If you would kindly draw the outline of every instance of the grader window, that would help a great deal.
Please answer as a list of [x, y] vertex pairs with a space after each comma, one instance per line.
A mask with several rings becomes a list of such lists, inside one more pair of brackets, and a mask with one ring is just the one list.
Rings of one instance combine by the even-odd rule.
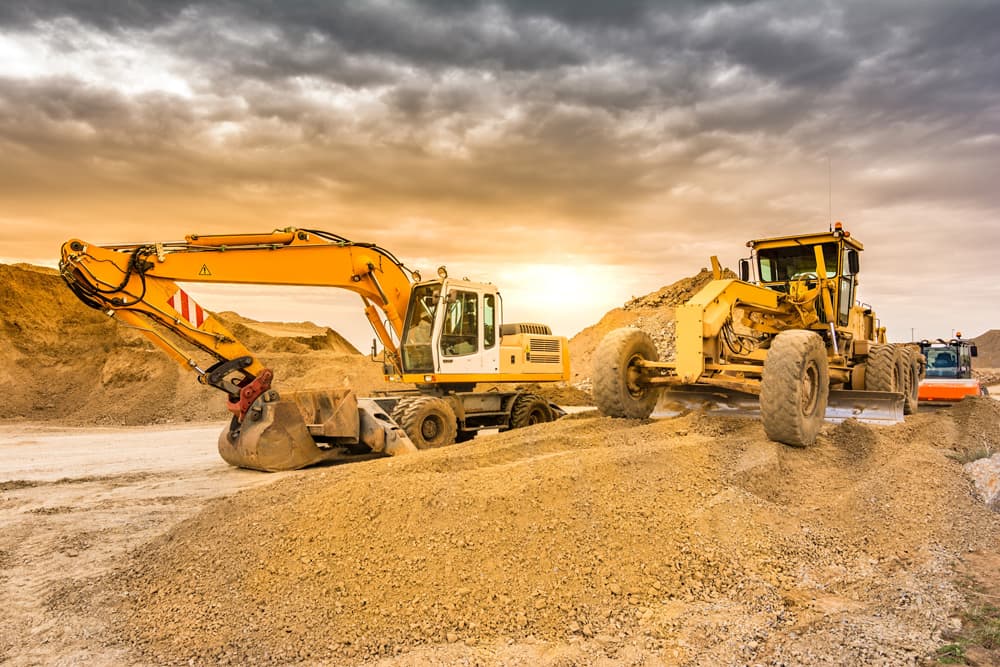
[[[797, 245], [787, 247], [767, 249], [758, 251], [759, 273], [762, 282], [767, 283], [786, 282], [816, 275], [815, 245]], [[831, 278], [837, 275], [837, 245], [833, 243], [820, 244], [823, 253], [825, 277]]]

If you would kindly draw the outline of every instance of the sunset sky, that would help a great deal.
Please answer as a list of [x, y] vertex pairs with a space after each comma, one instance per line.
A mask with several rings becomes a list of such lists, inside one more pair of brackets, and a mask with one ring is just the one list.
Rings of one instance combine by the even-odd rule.
[[[189, 233], [255, 232], [290, 226], [322, 229], [383, 246], [428, 277], [442, 263], [455, 275], [495, 282], [504, 294], [507, 321], [542, 321], [571, 336], [611, 308], [706, 267], [712, 253], [733, 268], [750, 238], [827, 229], [832, 215], [863, 242], [861, 297], [874, 305], [893, 340], [981, 333], [1000, 321], [1000, 2], [963, 0], [793, 1], [731, 2], [376, 0], [361, 2], [102, 0], [0, 2], [0, 260], [53, 264], [62, 241], [75, 236], [94, 243], [178, 239]], [[211, 309], [233, 309], [257, 319], [309, 320], [333, 326], [365, 350], [370, 334], [354, 295], [319, 290], [191, 289]]]

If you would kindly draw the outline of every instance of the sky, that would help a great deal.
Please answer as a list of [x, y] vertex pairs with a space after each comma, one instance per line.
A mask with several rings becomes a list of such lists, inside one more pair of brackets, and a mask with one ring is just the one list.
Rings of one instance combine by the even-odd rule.
[[[428, 277], [442, 263], [454, 275], [497, 284], [504, 296], [505, 321], [541, 321], [570, 337], [608, 310], [706, 267], [712, 254], [734, 268], [748, 239], [825, 230], [838, 219], [864, 244], [860, 292], [896, 341], [1000, 329], [1000, 159], [1000, 2], [964, 0], [674, 2], [563, 0], [390, 0], [346, 1], [15, 0], [0, 3], [0, 260], [54, 264], [62, 242], [72, 237], [98, 243], [176, 240], [188, 234], [260, 232], [289, 226], [328, 230], [354, 240], [379, 244]], [[190, 286], [204, 306], [262, 319], [307, 320], [335, 327], [364, 350], [372, 337], [355, 296], [340, 290]]]

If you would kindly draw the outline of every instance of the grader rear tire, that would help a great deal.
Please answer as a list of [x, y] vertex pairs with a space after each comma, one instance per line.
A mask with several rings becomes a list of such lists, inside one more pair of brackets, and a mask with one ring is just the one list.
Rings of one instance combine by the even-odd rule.
[[867, 360], [865, 378], [865, 389], [873, 391], [896, 392], [905, 392], [905, 379], [902, 371], [901, 354], [898, 348], [892, 345], [882, 344], [872, 346]]
[[452, 444], [456, 441], [457, 425], [455, 414], [450, 404], [444, 399], [432, 396], [421, 396], [412, 398], [406, 398], [399, 401], [392, 413], [392, 417], [406, 433], [418, 449], [429, 449]]
[[515, 429], [552, 421], [553, 417], [552, 411], [549, 406], [548, 401], [537, 395], [531, 394], [520, 394], [515, 400], [510, 419], [510, 428]]
[[820, 335], [804, 330], [790, 330], [779, 333], [772, 343], [764, 365], [761, 384], [760, 405], [765, 432], [770, 439], [792, 446], [803, 447], [813, 445], [824, 418], [829, 395], [829, 376], [826, 350]]
[[651, 414], [656, 404], [659, 392], [654, 386], [641, 386], [637, 383], [638, 375], [635, 363], [642, 360], [658, 361], [658, 354], [655, 346], [646, 332], [633, 328], [621, 328], [611, 332], [602, 340], [593, 357], [593, 394], [596, 405], [603, 414], [614, 417], [646, 419]]
[[918, 406], [919, 383], [922, 378], [921, 354], [914, 348], [905, 346], [902, 350], [903, 376], [905, 380], [904, 403], [903, 408], [904, 416], [916, 413]]

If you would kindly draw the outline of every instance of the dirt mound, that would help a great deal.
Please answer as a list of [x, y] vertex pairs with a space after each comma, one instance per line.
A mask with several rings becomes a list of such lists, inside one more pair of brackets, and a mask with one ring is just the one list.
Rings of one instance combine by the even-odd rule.
[[901, 425], [879, 429], [854, 422], [825, 427], [815, 448], [796, 449], [769, 442], [757, 420], [689, 415], [655, 422], [586, 417], [550, 423], [407, 457], [291, 473], [274, 485], [226, 499], [137, 551], [116, 575], [60, 599], [57, 604], [89, 606], [95, 599], [115, 604], [112, 644], [128, 646], [142, 663], [347, 664], [385, 659], [380, 664], [682, 664], [910, 664], [933, 651], [961, 598], [949, 576], [960, 553], [998, 547], [1000, 519], [972, 498], [960, 464], [947, 455], [967, 422], [997, 431], [1000, 417], [975, 403], [967, 411], [915, 415]]
[[[636, 298], [628, 302], [621, 308], [614, 309], [605, 314], [598, 323], [584, 329], [569, 341], [573, 384], [589, 392], [590, 387], [591, 357], [603, 338], [612, 330], [623, 327], [633, 326], [648, 332], [656, 345], [662, 361], [674, 359], [675, 324], [674, 313], [676, 307], [686, 302], [712, 279], [712, 272], [703, 268], [697, 275], [677, 281], [645, 296]], [[735, 274], [727, 269], [724, 273], [724, 277], [735, 278]]]
[[344, 355], [358, 355], [362, 354], [354, 346], [333, 329], [319, 326], [311, 322], [292, 323], [278, 322], [261, 322], [246, 318], [230, 311], [215, 314], [237, 337], [252, 349], [259, 352], [296, 352], [305, 353], [316, 350], [322, 350]]
[[[0, 405], [0, 419], [24, 419], [82, 424], [139, 424], [226, 419], [225, 400], [219, 391], [198, 384], [193, 374], [185, 371], [138, 333], [83, 305], [66, 287], [56, 271], [42, 267], [0, 264], [0, 381], [9, 389]], [[384, 387], [380, 365], [360, 356], [355, 348], [334, 331], [311, 323], [289, 324], [255, 322], [234, 313], [221, 313], [218, 317], [275, 372], [277, 388], [292, 389], [351, 386], [363, 394]]]
[[992, 329], [971, 340], [977, 345], [978, 358], [974, 361], [974, 366], [986, 368], [1000, 368], [1000, 329]]
[[965, 460], [991, 456], [1000, 451], [1000, 431], [997, 427], [1000, 422], [1000, 402], [987, 397], [968, 397], [950, 408], [952, 419], [957, 429], [955, 447], [959, 456]]

